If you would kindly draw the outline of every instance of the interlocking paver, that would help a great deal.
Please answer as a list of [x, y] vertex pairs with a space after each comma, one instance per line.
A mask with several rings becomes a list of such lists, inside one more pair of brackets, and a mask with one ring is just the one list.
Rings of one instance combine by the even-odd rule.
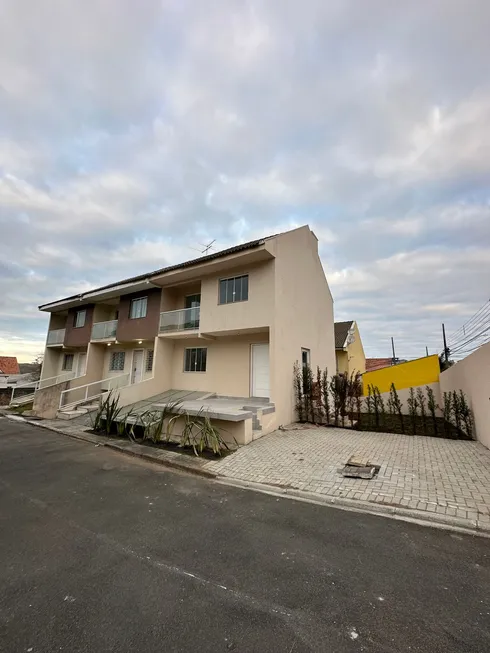
[[[207, 463], [205, 468], [219, 475], [245, 481], [253, 481], [287, 487], [327, 496], [349, 498], [366, 502], [395, 505], [428, 513], [460, 517], [474, 521], [490, 522], [490, 451], [477, 442], [458, 441], [427, 437], [351, 431], [334, 428], [313, 428], [305, 430], [277, 431], [258, 440], [221, 460]], [[381, 466], [377, 477], [370, 481], [342, 477], [338, 472], [351, 455], [365, 456], [373, 463]]]

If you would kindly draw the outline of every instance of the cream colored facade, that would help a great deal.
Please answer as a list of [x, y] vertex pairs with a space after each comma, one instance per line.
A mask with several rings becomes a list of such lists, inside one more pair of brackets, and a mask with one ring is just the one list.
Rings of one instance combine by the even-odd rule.
[[[153, 273], [40, 307], [51, 313], [49, 343], [46, 348], [42, 378], [54, 377], [62, 372], [64, 356], [72, 352], [75, 359], [86, 353], [85, 374], [70, 381], [71, 388], [109, 379], [123, 379], [124, 383], [119, 392], [124, 405], [152, 397], [171, 389], [210, 392], [220, 396], [246, 398], [257, 396], [268, 397], [275, 411], [263, 423], [263, 433], [294, 420], [293, 364], [301, 359], [302, 349], [309, 349], [311, 366], [335, 368], [333, 301], [318, 253], [318, 240], [308, 226], [300, 228]], [[77, 332], [73, 335], [73, 317], [79, 306], [86, 306], [92, 320], [85, 345], [67, 346], [62, 342], [64, 323], [72, 341], [83, 341]], [[245, 300], [222, 303], [220, 297], [221, 281], [247, 277], [248, 293]], [[139, 320], [128, 321], [129, 298], [143, 298], [147, 292], [159, 295], [156, 311], [148, 306], [148, 314]], [[206, 371], [185, 371], [186, 349], [206, 349]], [[153, 365], [132, 381], [134, 365], [142, 356], [137, 351], [143, 351], [143, 361], [153, 352]], [[124, 364], [116, 370], [110, 368], [114, 352], [124, 352]], [[185, 306], [194, 299], [200, 303], [192, 315]], [[113, 325], [115, 333], [101, 340], [98, 334], [106, 327], [108, 334]], [[130, 332], [131, 336], [121, 340], [117, 334]]]
[[352, 327], [352, 338], [347, 341], [342, 348], [336, 348], [335, 352], [336, 358], [336, 365], [337, 373], [345, 373], [349, 376], [354, 373], [358, 372], [362, 374], [366, 371], [366, 359], [357, 323], [353, 320]]
[[468, 356], [440, 374], [440, 385], [441, 397], [444, 392], [463, 391], [468, 399], [473, 415], [476, 435], [477, 439], [488, 448], [490, 448], [490, 342], [479, 348]]

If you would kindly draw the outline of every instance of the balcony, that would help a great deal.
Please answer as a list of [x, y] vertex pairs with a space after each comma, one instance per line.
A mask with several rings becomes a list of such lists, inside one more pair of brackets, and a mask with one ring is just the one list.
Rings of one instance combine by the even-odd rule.
[[194, 308], [189, 308], [165, 312], [160, 313], [159, 334], [165, 334], [175, 332], [185, 335], [189, 331], [195, 332], [199, 330], [200, 314], [200, 307], [192, 307]]
[[65, 337], [65, 331], [64, 327], [63, 329], [59, 329], [53, 330], [48, 331], [47, 342], [47, 346], [63, 346], [64, 341]]
[[117, 320], [111, 320], [103, 322], [94, 323], [92, 328], [91, 339], [92, 341], [111, 340], [115, 340], [118, 322]]

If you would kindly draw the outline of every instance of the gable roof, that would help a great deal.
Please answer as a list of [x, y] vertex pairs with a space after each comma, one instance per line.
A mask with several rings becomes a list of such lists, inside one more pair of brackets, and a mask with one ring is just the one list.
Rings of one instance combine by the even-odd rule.
[[393, 363], [393, 358], [366, 358], [366, 372], [369, 372], [391, 366]]
[[[152, 277], [183, 268], [204, 263], [215, 259], [260, 246], [267, 240], [274, 238], [277, 234], [247, 242], [215, 253], [189, 260], [179, 264], [166, 267], [125, 279], [100, 287], [95, 288], [80, 294], [64, 298], [56, 301], [55, 303], [64, 302], [78, 299], [85, 295], [118, 287], [118, 286], [148, 280]], [[38, 307], [41, 310], [55, 302], [50, 302]]]
[[19, 364], [16, 357], [0, 356], [0, 374], [11, 375], [20, 374]]
[[335, 342], [335, 349], [343, 349], [346, 340], [348, 335], [349, 331], [354, 323], [354, 321], [346, 321], [342, 322], [337, 322], [334, 324]]

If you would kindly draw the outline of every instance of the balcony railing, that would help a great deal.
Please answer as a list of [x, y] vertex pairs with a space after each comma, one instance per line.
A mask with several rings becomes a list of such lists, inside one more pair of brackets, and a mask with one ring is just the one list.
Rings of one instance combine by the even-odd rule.
[[93, 324], [91, 338], [93, 340], [101, 340], [112, 339], [116, 337], [117, 326], [118, 322], [117, 320], [112, 320], [110, 321], [102, 322]]
[[64, 341], [65, 335], [65, 329], [58, 329], [56, 330], [52, 330], [48, 332], [47, 341], [47, 345], [62, 345]]
[[200, 307], [192, 307], [194, 308], [189, 308], [165, 312], [160, 313], [160, 322], [159, 331], [160, 333], [172, 331], [195, 330], [199, 328], [200, 314]]

